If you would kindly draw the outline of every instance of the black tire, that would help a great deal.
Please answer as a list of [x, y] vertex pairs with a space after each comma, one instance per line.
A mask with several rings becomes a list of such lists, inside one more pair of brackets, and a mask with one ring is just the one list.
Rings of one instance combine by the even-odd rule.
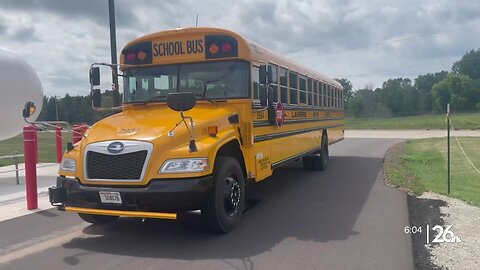
[[316, 154], [317, 155], [312, 156], [312, 159], [313, 169], [319, 171], [324, 171], [327, 167], [329, 156], [329, 154], [328, 145], [329, 147], [327, 135], [326, 137], [325, 133], [322, 137], [322, 145], [320, 153]]
[[219, 156], [215, 162], [214, 173], [214, 184], [211, 196], [205, 208], [202, 210], [202, 214], [206, 219], [212, 229], [217, 232], [222, 233], [226, 233], [234, 229], [240, 222], [243, 212], [245, 204], [245, 182], [241, 167], [236, 158], [224, 156]]
[[304, 169], [309, 171], [314, 169], [314, 163], [313, 165], [314, 159], [313, 161], [313, 156], [304, 156], [303, 158], [302, 156], [302, 161], [303, 167]]
[[117, 220], [118, 218], [118, 216], [114, 216], [98, 215], [90, 214], [78, 213], [79, 217], [86, 222], [96, 225], [103, 225], [111, 223]]

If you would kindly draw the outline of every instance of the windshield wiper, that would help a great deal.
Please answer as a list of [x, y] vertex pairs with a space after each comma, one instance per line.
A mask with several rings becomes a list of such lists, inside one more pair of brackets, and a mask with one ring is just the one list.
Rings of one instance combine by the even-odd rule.
[[146, 102], [153, 101], [161, 101], [161, 99], [164, 99], [168, 96], [164, 95], [157, 95], [150, 97], [150, 99]]
[[147, 100], [133, 101], [127, 102], [136, 105], [144, 105], [150, 102], [160, 101], [164, 101], [161, 99], [165, 99], [167, 97], [164, 95], [156, 95], [151, 97]]

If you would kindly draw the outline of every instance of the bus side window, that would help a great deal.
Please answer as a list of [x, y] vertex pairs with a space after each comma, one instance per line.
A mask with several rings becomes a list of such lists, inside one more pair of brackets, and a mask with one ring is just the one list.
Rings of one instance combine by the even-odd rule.
[[253, 67], [252, 69], [253, 91], [253, 99], [255, 100], [259, 100], [260, 94], [260, 89], [259, 72], [259, 68], [257, 67]]
[[316, 79], [313, 83], [314, 87], [313, 96], [313, 105], [317, 107], [318, 105], [319, 107], [319, 99], [318, 86], [318, 82]]
[[300, 99], [299, 103], [302, 104], [306, 104], [307, 102], [307, 81], [306, 77], [302, 76], [299, 76], [299, 95]]
[[289, 71], [289, 84], [290, 104], [298, 104], [298, 76], [295, 72]]
[[280, 82], [280, 101], [285, 104], [289, 103], [288, 102], [288, 70], [284, 68], [280, 68], [279, 76]]
[[278, 66], [273, 64], [268, 64], [271, 66], [272, 74], [272, 81], [271, 86], [273, 89], [273, 102], [277, 102], [279, 101], [278, 94]]
[[329, 107], [332, 108], [333, 106], [333, 88], [330, 86], [328, 86], [329, 92]]
[[319, 89], [321, 94], [320, 99], [320, 105], [321, 107], [325, 107], [325, 85], [321, 82], [319, 82], [319, 87], [320, 87]]
[[332, 94], [331, 90], [332, 90], [330, 86], [329, 85], [325, 86], [327, 87], [327, 102], [328, 108], [331, 108], [332, 104]]
[[307, 84], [308, 88], [307, 90], [308, 96], [307, 94], [308, 101], [308, 105], [313, 105], [313, 89], [312, 78], [308, 78], [308, 86]]

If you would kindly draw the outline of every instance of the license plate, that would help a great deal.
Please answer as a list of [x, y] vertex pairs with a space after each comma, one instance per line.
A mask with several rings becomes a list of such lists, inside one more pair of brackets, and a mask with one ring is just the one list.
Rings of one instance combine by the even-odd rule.
[[99, 191], [99, 195], [102, 203], [109, 203], [118, 204], [122, 204], [122, 202], [121, 197], [119, 192], [111, 192]]

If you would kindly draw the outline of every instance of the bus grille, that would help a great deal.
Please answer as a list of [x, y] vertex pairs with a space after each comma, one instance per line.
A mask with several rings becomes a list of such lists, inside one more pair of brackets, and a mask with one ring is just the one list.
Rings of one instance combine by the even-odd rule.
[[117, 155], [111, 155], [90, 151], [87, 152], [87, 178], [90, 179], [123, 180], [140, 180], [140, 179], [148, 151], [145, 150]]

